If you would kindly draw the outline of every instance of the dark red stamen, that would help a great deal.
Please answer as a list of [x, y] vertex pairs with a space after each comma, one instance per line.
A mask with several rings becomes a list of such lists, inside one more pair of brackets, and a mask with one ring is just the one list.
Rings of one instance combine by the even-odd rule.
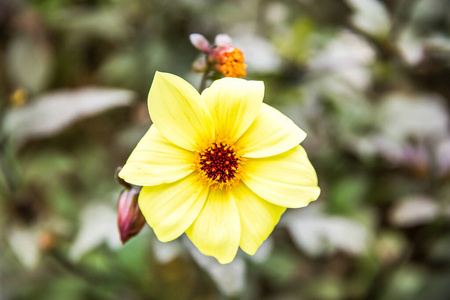
[[207, 177], [219, 183], [223, 183], [227, 182], [232, 179], [236, 176], [237, 169], [239, 165], [239, 160], [236, 156], [234, 149], [226, 144], [218, 142], [219, 143], [214, 143], [207, 149], [200, 153], [200, 160], [199, 164], [202, 171], [204, 171]]

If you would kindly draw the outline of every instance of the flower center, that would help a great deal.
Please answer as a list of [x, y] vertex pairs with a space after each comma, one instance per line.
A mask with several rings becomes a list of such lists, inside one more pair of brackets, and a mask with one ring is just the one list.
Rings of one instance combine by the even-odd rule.
[[241, 165], [242, 159], [237, 154], [234, 146], [223, 142], [213, 142], [211, 146], [200, 152], [198, 152], [198, 159], [196, 165], [196, 169], [200, 172], [202, 176], [209, 185], [217, 187], [221, 189], [225, 187], [230, 187], [239, 180], [241, 171]]

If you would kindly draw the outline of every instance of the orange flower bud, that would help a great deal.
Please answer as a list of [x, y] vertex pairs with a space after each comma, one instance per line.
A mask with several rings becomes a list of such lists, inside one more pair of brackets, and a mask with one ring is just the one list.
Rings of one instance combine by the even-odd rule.
[[245, 70], [246, 66], [244, 63], [244, 57], [242, 51], [237, 48], [230, 46], [219, 46], [212, 49], [208, 56], [208, 61], [211, 65], [212, 69], [216, 70], [222, 74], [226, 77], [233, 77], [242, 78], [247, 75]]

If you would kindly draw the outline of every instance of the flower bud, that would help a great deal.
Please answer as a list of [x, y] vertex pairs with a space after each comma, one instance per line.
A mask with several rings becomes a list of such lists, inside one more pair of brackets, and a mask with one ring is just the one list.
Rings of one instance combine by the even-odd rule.
[[190, 34], [189, 38], [193, 46], [199, 50], [205, 53], [208, 53], [211, 49], [209, 41], [202, 35], [201, 34], [193, 33], [194, 34]]
[[120, 238], [123, 244], [131, 238], [140, 232], [145, 223], [145, 219], [140, 210], [138, 203], [138, 199], [141, 188], [132, 186], [126, 182], [118, 176], [119, 173], [122, 168], [118, 167], [116, 171], [115, 176], [116, 180], [125, 188], [121, 193], [119, 197], [118, 204], [118, 227], [120, 235]]
[[118, 204], [118, 227], [120, 235], [121, 240], [123, 244], [129, 240], [132, 237], [139, 233], [143, 227], [146, 221], [140, 210], [138, 203], [138, 197], [140, 192], [140, 188], [133, 187], [130, 189], [126, 189], [122, 191], [119, 197]]
[[245, 70], [246, 66], [244, 63], [244, 57], [242, 51], [237, 48], [230, 46], [217, 46], [211, 50], [208, 56], [208, 61], [211, 65], [212, 69], [218, 71], [226, 77], [233, 77], [242, 78], [247, 75]]
[[198, 58], [192, 65], [192, 69], [193, 71], [198, 73], [202, 73], [206, 71], [208, 67], [206, 62], [204, 58]]

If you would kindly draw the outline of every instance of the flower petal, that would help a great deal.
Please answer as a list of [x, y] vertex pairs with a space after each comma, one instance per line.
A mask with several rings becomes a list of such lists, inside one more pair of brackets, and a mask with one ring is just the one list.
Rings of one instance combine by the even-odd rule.
[[193, 172], [192, 165], [194, 161], [194, 152], [188, 151], [175, 145], [163, 137], [156, 127], [152, 125], [133, 151], [127, 161], [125, 165], [118, 176], [122, 178], [127, 182], [135, 185], [144, 186], [151, 186], [173, 182], [185, 177]]
[[212, 83], [211, 87], [205, 90], [202, 94], [202, 98], [205, 100], [212, 117], [214, 121], [216, 138], [220, 140], [230, 138], [234, 142], [245, 132], [254, 120], [260, 109], [264, 94], [264, 84], [260, 81], [251, 81], [235, 78], [223, 78]]
[[213, 256], [221, 263], [224, 264], [231, 262], [234, 258], [238, 250], [240, 239], [240, 224], [239, 213], [234, 199], [230, 192], [225, 190], [215, 190], [210, 192], [203, 208], [196, 220], [186, 232], [188, 236], [194, 244], [204, 255]]
[[241, 233], [240, 246], [242, 250], [251, 255], [255, 254], [260, 245], [266, 240], [275, 227], [286, 208], [271, 203], [258, 196], [243, 183], [238, 184], [240, 185], [233, 188], [232, 193], [239, 211], [241, 226]]
[[316, 200], [320, 193], [320, 189], [317, 185], [317, 176], [315, 171], [308, 159], [305, 150], [300, 145], [284, 153], [274, 156], [256, 159], [250, 159], [245, 163], [244, 168], [245, 172], [243, 180], [248, 187], [259, 196], [272, 203], [281, 206], [292, 208], [304, 207], [310, 202]]
[[158, 239], [163, 242], [170, 241], [180, 236], [192, 223], [197, 217], [203, 207], [208, 194], [208, 188], [203, 185], [198, 179], [198, 174], [192, 174], [179, 181], [168, 184], [164, 184], [150, 187], [146, 186], [142, 188], [139, 198], [139, 205], [142, 213], [146, 219], [147, 223], [152, 227]]
[[298, 145], [306, 137], [306, 133], [301, 129], [291, 120], [283, 114], [274, 108], [263, 103], [259, 112], [259, 113], [247, 131], [243, 134], [236, 144], [238, 148], [243, 147], [244, 157], [253, 158], [266, 157], [282, 153], [287, 151]]
[[156, 72], [148, 97], [148, 105], [151, 119], [155, 125], [164, 137], [173, 143], [185, 149], [193, 151], [203, 147], [205, 143], [210, 143], [214, 136], [214, 125], [210, 114], [205, 104], [201, 99], [199, 93], [188, 83], [180, 77], [166, 73]]

